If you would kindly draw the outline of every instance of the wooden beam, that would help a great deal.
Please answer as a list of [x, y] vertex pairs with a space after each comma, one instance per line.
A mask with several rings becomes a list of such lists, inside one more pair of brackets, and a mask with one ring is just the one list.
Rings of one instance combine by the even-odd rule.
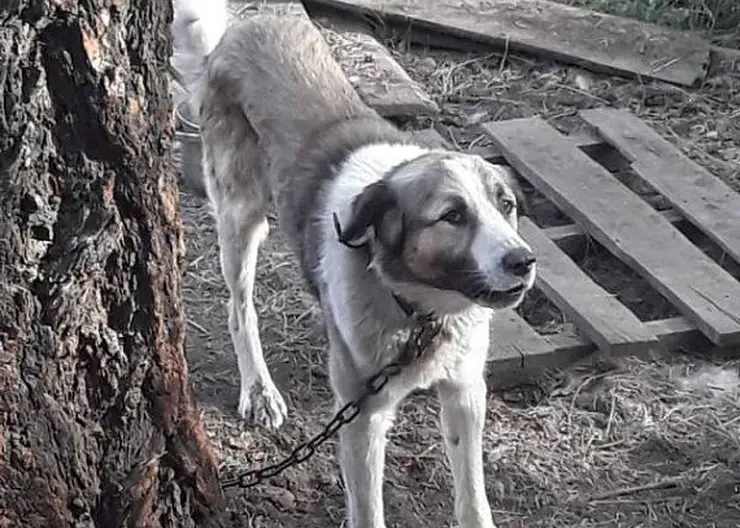
[[601, 136], [631, 162], [635, 173], [654, 188], [700, 230], [715, 242], [736, 261], [740, 264], [740, 195], [708, 171], [691, 160], [649, 126], [627, 111], [612, 109], [597, 109], [580, 112], [581, 117], [596, 129]]
[[397, 23], [407, 29], [418, 29], [459, 37], [463, 49], [467, 42], [483, 43], [513, 52], [524, 52], [549, 60], [555, 60], [607, 73], [651, 78], [684, 85], [693, 86], [704, 78], [710, 61], [710, 44], [696, 34], [676, 31], [660, 26], [568, 6], [543, 0], [437, 0], [433, 2], [426, 0], [311, 0], [306, 3], [332, 7], [349, 12], [381, 17], [388, 23]]
[[[497, 349], [495, 324], [492, 331], [492, 348], [488, 360], [495, 374], [509, 375], [519, 372], [535, 372], [550, 368], [566, 366], [597, 352], [599, 348], [585, 337], [566, 331], [556, 334], [542, 336], [535, 331], [536, 335], [544, 339], [550, 348], [543, 346], [541, 342], [531, 335], [529, 331], [534, 331], [523, 319], [519, 318], [529, 328], [523, 330], [525, 337], [514, 341], [518, 349], [507, 347]], [[666, 351], [675, 350], [683, 346], [709, 347], [710, 343], [689, 319], [683, 316], [665, 319], [643, 322], [648, 331], [657, 337], [660, 349]], [[499, 328], [506, 328], [505, 332], [499, 332], [509, 339], [518, 334], [521, 328], [519, 320], [512, 323], [506, 321], [497, 323]], [[528, 350], [523, 356], [522, 360], [516, 360], [514, 353], [518, 350]], [[638, 351], [638, 357], [647, 357], [648, 347]]]
[[740, 283], [696, 247], [649, 205], [619, 182], [616, 178], [574, 146], [554, 129], [537, 117], [488, 123], [482, 126], [517, 171], [617, 257], [640, 273], [690, 319], [716, 344], [722, 346], [740, 342]]
[[557, 348], [555, 344], [549, 341], [547, 337], [541, 335], [537, 332], [520, 316], [513, 310], [504, 310], [494, 314], [491, 326], [491, 345], [488, 358], [489, 362], [496, 363], [497, 368], [525, 368], [529, 363], [529, 355], [550, 355]]
[[[587, 231], [574, 222], [573, 224], [543, 228], [542, 231], [552, 240], [559, 243], [568, 241], [569, 239], [582, 237], [587, 235]], [[664, 210], [659, 212], [666, 220], [673, 224], [675, 224], [686, 219], [679, 213], [673, 209]]]

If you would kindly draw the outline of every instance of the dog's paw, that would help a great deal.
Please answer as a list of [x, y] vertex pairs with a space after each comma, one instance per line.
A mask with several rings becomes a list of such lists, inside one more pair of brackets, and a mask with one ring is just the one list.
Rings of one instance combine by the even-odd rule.
[[243, 385], [240, 393], [239, 414], [251, 423], [270, 429], [278, 429], [283, 423], [287, 415], [287, 408], [282, 396], [271, 380], [256, 379], [249, 384]]

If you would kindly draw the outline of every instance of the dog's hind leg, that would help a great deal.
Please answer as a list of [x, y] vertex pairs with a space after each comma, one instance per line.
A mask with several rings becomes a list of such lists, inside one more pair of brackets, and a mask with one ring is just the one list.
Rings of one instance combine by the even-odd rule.
[[448, 458], [452, 469], [455, 492], [455, 512], [460, 528], [495, 528], [485, 490], [482, 454], [482, 435], [485, 416], [486, 400], [485, 381], [481, 378], [457, 383], [449, 382], [441, 382], [437, 389], [441, 405], [441, 426]]
[[269, 228], [266, 217], [270, 201], [269, 187], [263, 173], [263, 161], [256, 134], [240, 111], [222, 104], [225, 97], [216, 92], [206, 98], [202, 114], [205, 118], [202, 134], [203, 140], [203, 170], [210, 200], [213, 206], [216, 220], [222, 273], [229, 291], [228, 324], [238, 363], [241, 381], [238, 412], [250, 422], [270, 428], [279, 428], [287, 413], [285, 404], [270, 375], [263, 354], [253, 296], [259, 247], [268, 235]]
[[239, 414], [259, 425], [271, 428], [279, 428], [286, 415], [286, 406], [270, 375], [264, 357], [259, 332], [258, 319], [253, 299], [254, 284], [259, 247], [268, 234], [269, 228], [266, 218], [262, 212], [249, 211], [246, 203], [238, 203], [228, 207], [221, 206], [218, 222], [219, 243], [221, 248], [221, 262], [223, 274], [230, 292], [228, 323], [237, 358], [241, 381], [239, 405]]

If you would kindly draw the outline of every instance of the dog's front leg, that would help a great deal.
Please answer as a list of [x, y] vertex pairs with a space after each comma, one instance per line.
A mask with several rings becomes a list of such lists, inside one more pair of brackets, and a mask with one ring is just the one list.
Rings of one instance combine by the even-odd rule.
[[344, 483], [349, 523], [348, 528], [385, 528], [382, 492], [386, 441], [386, 434], [392, 422], [392, 417], [388, 412], [361, 413], [351, 422], [340, 429], [340, 461]]
[[457, 383], [443, 382], [437, 387], [441, 405], [441, 423], [447, 454], [452, 468], [455, 492], [455, 512], [460, 528], [495, 528], [485, 490], [482, 454], [482, 434], [485, 417], [486, 395], [485, 381], [481, 378]]

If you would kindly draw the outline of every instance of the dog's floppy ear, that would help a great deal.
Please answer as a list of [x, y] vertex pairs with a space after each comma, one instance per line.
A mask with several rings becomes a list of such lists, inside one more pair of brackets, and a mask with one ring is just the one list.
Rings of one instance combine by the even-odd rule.
[[397, 200], [393, 192], [383, 179], [365, 187], [361, 193], [354, 199], [345, 225], [341, 225], [335, 215], [335, 225], [340, 242], [351, 247], [360, 246], [366, 242], [369, 228], [373, 227], [378, 231], [379, 225], [385, 214], [397, 206]]

